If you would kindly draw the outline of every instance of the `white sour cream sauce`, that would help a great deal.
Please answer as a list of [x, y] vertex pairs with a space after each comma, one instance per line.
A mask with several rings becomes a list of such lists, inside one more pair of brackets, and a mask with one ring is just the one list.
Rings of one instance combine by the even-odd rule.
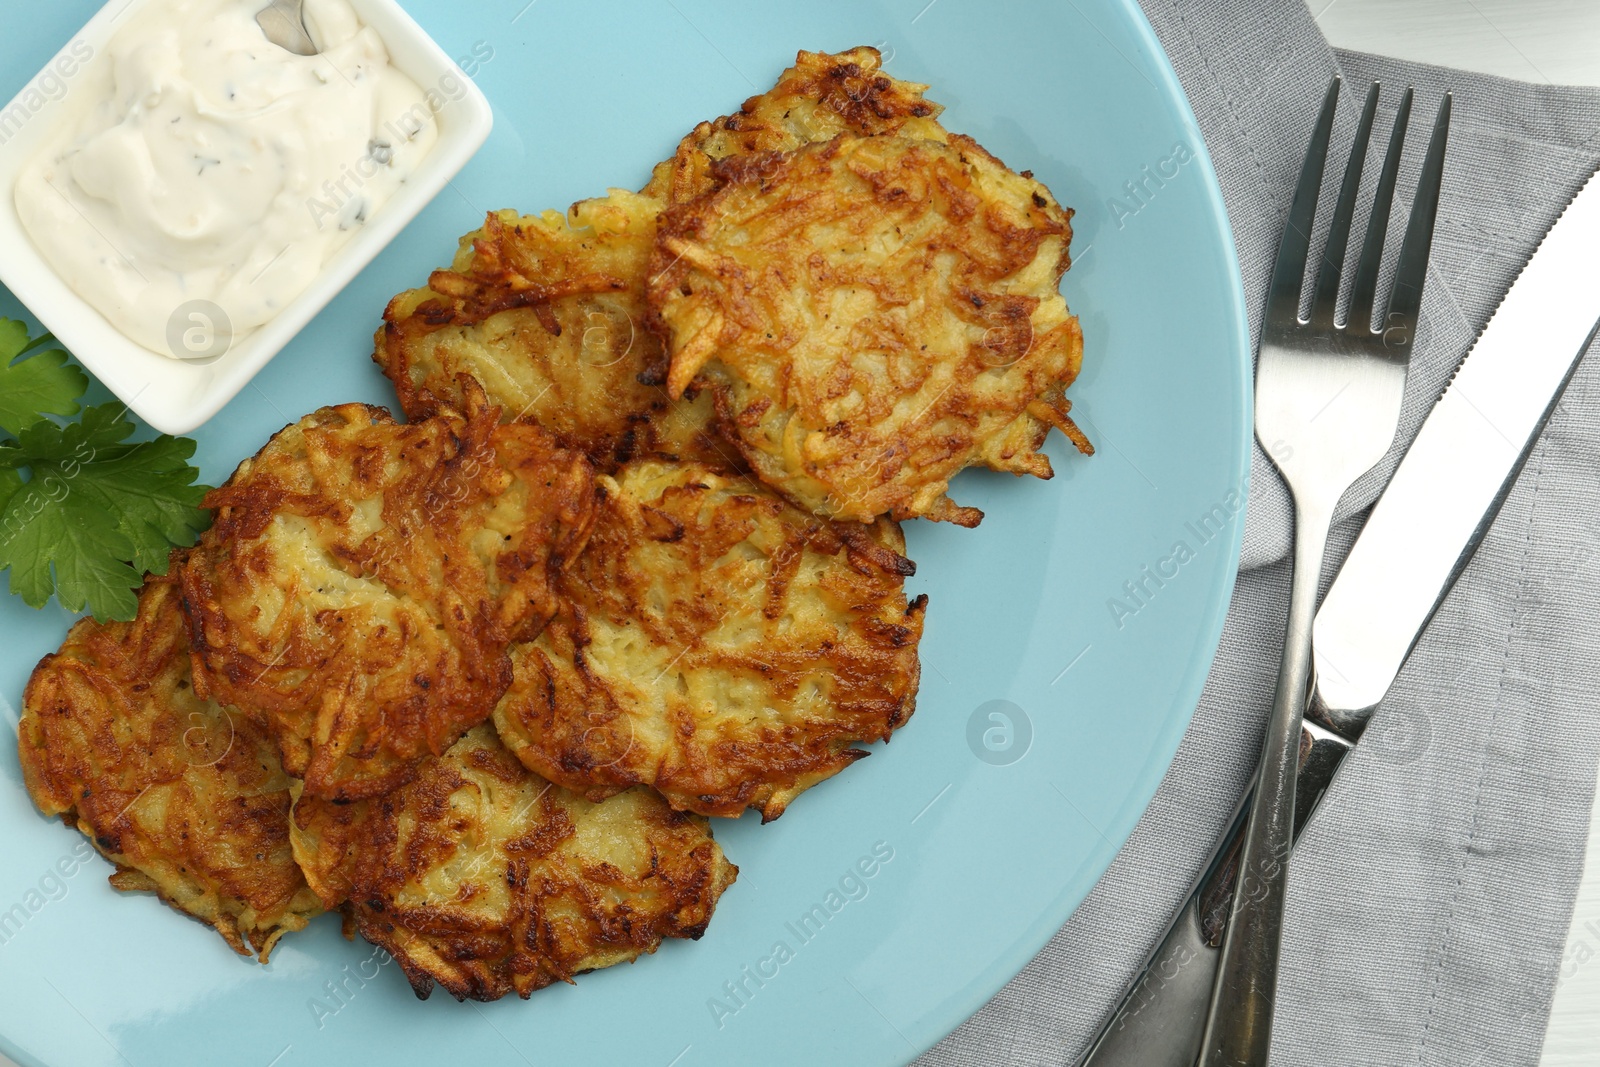
[[309, 286], [333, 254], [397, 191], [433, 147], [439, 134], [433, 111], [418, 84], [390, 66], [384, 44], [344, 0], [306, 0], [306, 24], [322, 54], [301, 58], [269, 42], [254, 19], [266, 0], [150, 0], [114, 34], [104, 55], [73, 88], [62, 129], [41, 148], [17, 181], [15, 200], [21, 220], [40, 251], [69, 285], [128, 337], [161, 355], [189, 355], [171, 339], [193, 324], [174, 315], [207, 300], [225, 312], [235, 340], [272, 319]]

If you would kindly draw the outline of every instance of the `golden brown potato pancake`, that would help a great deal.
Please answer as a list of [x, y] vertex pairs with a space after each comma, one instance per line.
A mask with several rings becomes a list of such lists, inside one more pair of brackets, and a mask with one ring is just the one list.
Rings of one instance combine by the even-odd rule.
[[770, 92], [751, 98], [740, 112], [696, 127], [640, 194], [613, 189], [606, 197], [577, 202], [567, 211], [520, 217], [514, 210], [490, 213], [483, 228], [463, 238], [452, 267], [432, 273], [428, 286], [395, 296], [375, 339], [375, 359], [397, 388], [401, 409], [413, 421], [463, 406], [463, 374], [478, 381], [506, 419], [536, 422], [607, 471], [636, 456], [681, 458], [730, 470], [743, 469], [740, 453], [714, 432], [711, 398], [689, 392], [674, 402], [664, 389], [667, 360], [658, 337], [646, 327], [645, 283], [656, 241], [656, 219], [666, 205], [709, 188], [711, 161], [752, 151], [789, 149], [844, 132], [878, 134], [904, 129], [921, 137], [942, 138], [937, 106], [921, 98], [922, 87], [883, 76], [876, 49], [860, 48], [838, 55], [803, 52]]
[[285, 768], [317, 796], [346, 800], [385, 792], [404, 781], [421, 755], [442, 753], [467, 729], [487, 718], [510, 681], [509, 642], [534, 636], [555, 610], [553, 577], [580, 553], [595, 511], [592, 468], [581, 455], [558, 448], [538, 426], [501, 424], [493, 407], [402, 426], [381, 409], [355, 404], [324, 409], [283, 430], [205, 501], [217, 514], [181, 572], [202, 691], [275, 727]]
[[[483, 229], [465, 237], [452, 268], [434, 272], [427, 288], [402, 293], [391, 302], [376, 338], [375, 358], [396, 387], [402, 410], [413, 420], [464, 408], [463, 377], [479, 382], [507, 419], [535, 422], [606, 469], [639, 454], [683, 455], [736, 465], [738, 452], [710, 432], [710, 398], [673, 403], [661, 383], [665, 362], [659, 339], [645, 328], [644, 275], [653, 252], [658, 201], [616, 189], [606, 197], [576, 203], [565, 216], [555, 211], [519, 218], [513, 210], [489, 214]], [[644, 385], [641, 373], [657, 382]]]
[[495, 1000], [513, 991], [525, 998], [547, 984], [654, 952], [664, 938], [700, 938], [720, 897], [737, 873], [713, 840], [704, 820], [674, 811], [648, 789], [631, 790], [596, 804], [536, 777], [516, 761], [486, 724], [469, 732], [442, 757], [428, 759], [413, 782], [385, 796], [343, 806], [303, 795], [295, 806], [293, 838], [296, 855], [326, 907], [345, 905], [359, 932], [397, 958], [419, 997], [427, 997], [436, 981], [458, 999]]
[[662, 216], [650, 290], [655, 325], [669, 341], [673, 393], [704, 383], [715, 393], [720, 424], [758, 475], [804, 508], [841, 520], [925, 517], [971, 526], [982, 518], [976, 509], [956, 506], [945, 493], [950, 479], [967, 465], [1050, 478], [1050, 461], [1039, 450], [1051, 426], [1058, 426], [1086, 452], [1089, 444], [1071, 423], [1063, 391], [1079, 372], [1082, 332], [1057, 289], [1069, 262], [1070, 216], [1038, 181], [1011, 171], [969, 138], [953, 134], [947, 143], [894, 136], [844, 137], [781, 155], [735, 157], [712, 166], [721, 187]]
[[187, 633], [175, 580], [152, 577], [143, 590], [134, 622], [102, 624], [86, 619], [73, 626], [60, 650], [42, 659], [26, 687], [18, 748], [28, 791], [41, 811], [76, 825], [117, 868], [110, 881], [118, 890], [154, 890], [166, 903], [212, 926], [235, 951], [265, 961], [283, 933], [302, 929], [321, 909], [292, 857], [289, 840], [290, 787], [270, 736], [246, 717], [198, 697], [192, 687]]
[[771, 90], [748, 99], [738, 112], [699, 125], [681, 141], [672, 159], [657, 165], [645, 193], [671, 205], [691, 200], [714, 188], [718, 181], [711, 169], [714, 163], [734, 156], [791, 151], [808, 144], [826, 142], [843, 133], [865, 136], [896, 134], [941, 142], [949, 137], [937, 119], [943, 107], [924, 98], [928, 86], [895, 79], [882, 72], [882, 57], [877, 48], [862, 46], [836, 54], [799, 51], [795, 66], [785, 71]]
[[833, 523], [805, 514], [755, 482], [690, 465], [637, 460], [601, 483], [604, 498], [589, 547], [563, 584], [567, 605], [538, 639], [514, 649], [515, 682], [495, 711], [495, 722], [508, 747], [533, 771], [595, 799], [637, 784], [653, 785], [675, 807], [708, 815], [737, 816], [750, 806], [775, 819], [796, 795], [866, 755], [855, 743], [884, 740], [912, 714], [919, 675], [918, 649], [926, 597], [907, 603], [903, 579], [913, 572], [898, 526], [885, 520], [874, 527]]

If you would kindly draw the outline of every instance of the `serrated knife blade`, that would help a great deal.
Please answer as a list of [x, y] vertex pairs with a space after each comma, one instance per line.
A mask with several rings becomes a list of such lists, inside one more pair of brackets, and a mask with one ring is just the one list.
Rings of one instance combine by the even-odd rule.
[[[1600, 327], [1600, 179], [1600, 173], [1589, 179], [1546, 236], [1468, 353], [1397, 469], [1322, 603], [1313, 625], [1314, 689], [1302, 739], [1295, 823], [1297, 836], [1392, 684], [1410, 651], [1490, 527], [1576, 367]], [[1079, 1067], [1192, 1067], [1196, 1057], [1237, 872], [1237, 847], [1248, 797], [1241, 802], [1230, 830], [1141, 975], [1082, 1059]]]
[[1315, 691], [1308, 714], [1350, 740], [1356, 741], [1425, 627], [1488, 530], [1600, 324], [1600, 174], [1591, 177], [1552, 227], [1489, 321], [1421, 429], [1370, 516], [1317, 613], [1313, 628]]

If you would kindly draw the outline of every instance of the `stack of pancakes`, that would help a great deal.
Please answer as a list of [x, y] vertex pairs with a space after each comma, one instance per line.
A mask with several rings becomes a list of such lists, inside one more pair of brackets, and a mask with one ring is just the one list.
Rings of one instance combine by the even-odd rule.
[[779, 817], [800, 793], [849, 766], [911, 717], [926, 597], [906, 600], [905, 518], [976, 525], [982, 514], [948, 498], [949, 479], [969, 465], [1049, 478], [1044, 438], [1055, 427], [1087, 453], [1064, 394], [1081, 364], [1081, 332], [1057, 289], [1069, 262], [1070, 217], [1043, 185], [942, 126], [924, 88], [885, 76], [873, 48], [832, 55], [803, 52], [771, 91], [689, 134], [646, 186], [532, 217], [501, 211], [463, 241], [453, 266], [390, 302], [374, 356], [395, 385], [406, 424], [366, 404], [324, 408], [282, 431], [207, 499], [215, 525], [145, 588], [133, 623], [81, 622], [35, 672], [26, 695], [20, 745], [28, 786], [41, 810], [66, 817], [118, 866], [117, 887], [152, 890], [264, 962], [276, 940], [326, 909], [396, 957], [421, 996], [438, 983], [458, 998], [495, 999], [653, 952], [665, 937], [699, 938], [736, 871], [712, 839], [708, 817]]

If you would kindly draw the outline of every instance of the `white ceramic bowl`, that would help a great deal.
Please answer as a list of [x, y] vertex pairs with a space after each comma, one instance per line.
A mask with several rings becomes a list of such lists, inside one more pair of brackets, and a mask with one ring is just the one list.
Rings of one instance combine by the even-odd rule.
[[0, 114], [0, 281], [102, 382], [135, 413], [161, 432], [184, 435], [209, 420], [417, 216], [483, 145], [492, 127], [492, 111], [482, 92], [394, 0], [348, 0], [355, 11], [385, 42], [392, 64], [425, 90], [460, 84], [459, 94], [436, 112], [440, 137], [413, 177], [330, 259], [317, 279], [280, 314], [209, 362], [181, 360], [152, 352], [123, 335], [58, 275], [36, 248], [17, 215], [13, 194], [18, 175], [56, 123], [90, 68], [107, 60], [106, 46], [114, 33], [146, 0], [110, 0]]

